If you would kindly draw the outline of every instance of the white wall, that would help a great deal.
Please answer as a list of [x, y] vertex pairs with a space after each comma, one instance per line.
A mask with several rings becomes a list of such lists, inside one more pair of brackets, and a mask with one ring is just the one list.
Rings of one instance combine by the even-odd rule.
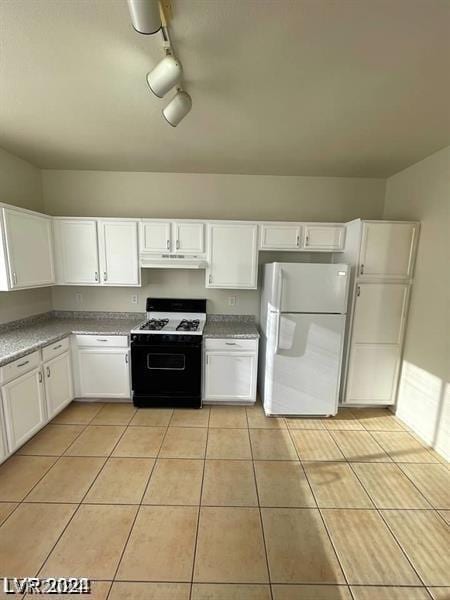
[[11, 154], [0, 148], [0, 202], [2, 202], [29, 209], [39, 211], [43, 209], [42, 183], [40, 170], [24, 160]]
[[[29, 163], [5, 151], [0, 148], [0, 201], [25, 208], [39, 211], [43, 210], [43, 202], [40, 170]], [[0, 323], [22, 318], [51, 310], [51, 292], [49, 287], [36, 290], [29, 290], [9, 292], [0, 292]]]
[[[260, 281], [257, 290], [218, 290], [205, 288], [205, 270], [151, 269], [142, 269], [142, 288], [108, 288], [65, 286], [57, 286], [52, 289], [53, 306], [55, 310], [71, 310], [145, 312], [146, 297], [173, 297], [204, 298], [208, 300], [207, 313], [224, 314], [236, 314], [259, 315], [260, 301]], [[331, 254], [314, 253], [260, 252], [259, 261], [260, 266], [267, 262], [279, 261], [330, 262]], [[138, 304], [131, 303], [134, 295], [138, 295]], [[83, 297], [80, 305], [76, 299], [79, 293]], [[230, 297], [234, 299], [235, 305], [230, 305]]]
[[[47, 212], [54, 215], [83, 216], [194, 218], [346, 221], [357, 217], [380, 218], [383, 210], [385, 183], [379, 179], [231, 175], [82, 171], [55, 171], [45, 170], [43, 174], [44, 201]], [[58, 309], [111, 310], [144, 310], [146, 296], [166, 296], [205, 297], [209, 300], [208, 312], [251, 314], [259, 314], [259, 293], [255, 291], [234, 291], [206, 290], [204, 284], [204, 272], [153, 270], [144, 272], [143, 288], [137, 291], [139, 298], [138, 306], [131, 304], [131, 296], [136, 293], [136, 289], [55, 288], [53, 292], [54, 307]], [[76, 304], [75, 295], [78, 291], [83, 297], [82, 305]], [[229, 305], [229, 296], [236, 296], [237, 304], [233, 307]], [[262, 255], [262, 260], [270, 260], [266, 255]]]
[[162, 173], [79, 171], [60, 171], [44, 170], [42, 174], [44, 199], [46, 211], [53, 215], [72, 216], [109, 216], [231, 219], [306, 220], [346, 221], [357, 217], [374, 218], [381, 217], [384, 202], [385, 182], [381, 179], [273, 176]]
[[384, 218], [418, 220], [422, 223], [411, 303], [407, 327], [404, 357], [397, 407], [398, 415], [428, 442], [450, 457], [450, 249], [450, 146], [388, 179], [387, 183]]

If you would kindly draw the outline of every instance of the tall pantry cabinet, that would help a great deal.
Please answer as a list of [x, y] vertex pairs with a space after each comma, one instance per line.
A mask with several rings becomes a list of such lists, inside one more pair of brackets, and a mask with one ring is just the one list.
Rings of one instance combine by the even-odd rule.
[[340, 259], [352, 265], [352, 272], [345, 370], [343, 381], [342, 404], [361, 405], [394, 405], [400, 370], [406, 319], [411, 288], [419, 229], [419, 224], [414, 222], [368, 221], [355, 220], [348, 224], [346, 250]]

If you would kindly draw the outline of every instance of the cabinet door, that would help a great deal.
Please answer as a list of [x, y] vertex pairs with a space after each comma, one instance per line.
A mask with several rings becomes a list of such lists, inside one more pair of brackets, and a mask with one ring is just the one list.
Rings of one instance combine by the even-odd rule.
[[50, 218], [9, 209], [5, 209], [4, 213], [5, 219], [6, 239], [10, 270], [11, 287], [15, 289], [39, 286], [52, 285], [55, 281], [55, 276], [53, 259], [52, 226]]
[[72, 285], [80, 284], [85, 285], [99, 285], [99, 266], [98, 251], [97, 224], [95, 220], [82, 220], [73, 219], [69, 220], [55, 220], [55, 235], [56, 249], [58, 256], [58, 283]]
[[171, 250], [171, 222], [151, 221], [143, 221], [141, 224], [140, 251], [143, 252], [164, 253]]
[[70, 403], [73, 398], [72, 371], [71, 367], [70, 352], [67, 352], [43, 364], [45, 377], [45, 388], [48, 418], [52, 418], [66, 406]]
[[204, 253], [204, 223], [189, 223], [174, 223], [174, 237], [175, 251], [184, 254], [200, 254]]
[[367, 283], [358, 285], [355, 303], [352, 336], [352, 343], [356, 344], [361, 343], [402, 344], [403, 333], [409, 288], [409, 284], [383, 283]]
[[13, 452], [39, 430], [43, 426], [46, 421], [46, 417], [42, 377], [42, 373], [40, 369], [34, 369], [34, 370], [14, 380], [3, 386], [2, 391], [7, 436], [9, 451]]
[[305, 225], [304, 248], [311, 250], [335, 251], [344, 249], [345, 235], [345, 226], [323, 225]]
[[257, 285], [257, 225], [237, 224], [210, 224], [209, 229], [209, 266], [206, 272], [206, 287], [212, 288], [239, 289], [256, 289]]
[[2, 414], [2, 412], [0, 409], [0, 463], [3, 462], [8, 454], [7, 450], [5, 432]]
[[130, 398], [129, 349], [99, 348], [92, 348], [78, 348], [78, 355], [79, 380], [81, 397]]
[[99, 221], [99, 228], [100, 253], [101, 265], [101, 277], [103, 285], [118, 286], [139, 286], [138, 240], [138, 235], [137, 222], [127, 221]]
[[262, 250], [293, 249], [299, 249], [300, 243], [301, 226], [296, 224], [263, 224], [260, 228], [260, 247]]
[[251, 401], [255, 400], [256, 387], [256, 355], [251, 353], [229, 352], [206, 352], [205, 379], [205, 400], [226, 400]]
[[414, 254], [417, 225], [408, 223], [400, 223], [364, 222], [363, 227], [359, 271], [360, 277], [385, 278], [408, 278], [412, 276]]
[[399, 345], [369, 344], [356, 344], [351, 348], [346, 393], [346, 402], [358, 404], [384, 404], [388, 405], [394, 403], [401, 351]]

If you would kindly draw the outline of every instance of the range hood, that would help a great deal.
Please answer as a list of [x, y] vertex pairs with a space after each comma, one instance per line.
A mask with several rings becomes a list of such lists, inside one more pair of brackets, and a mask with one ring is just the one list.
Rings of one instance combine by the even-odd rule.
[[206, 269], [207, 265], [207, 261], [203, 257], [192, 255], [170, 254], [153, 255], [145, 254], [140, 255], [140, 264], [141, 268], [158, 268], [165, 269], [169, 268], [178, 269]]

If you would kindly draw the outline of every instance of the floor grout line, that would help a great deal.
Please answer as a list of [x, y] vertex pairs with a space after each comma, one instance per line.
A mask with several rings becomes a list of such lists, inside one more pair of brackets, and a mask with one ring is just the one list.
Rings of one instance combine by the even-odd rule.
[[[13, 515], [22, 504], [27, 504], [26, 499], [30, 494], [39, 484], [46, 476], [50, 471], [59, 461], [62, 458], [63, 454], [57, 456], [46, 456], [38, 455], [37, 457], [55, 458], [55, 460], [44, 473], [35, 484], [34, 484], [20, 501], [12, 501], [14, 502], [18, 502], [17, 505], [4, 521], [0, 524], [0, 528], [4, 525], [9, 518]], [[17, 451], [9, 457], [5, 463], [14, 456], [29, 456], [17, 454]], [[79, 433], [76, 439], [81, 435], [88, 425], [87, 423]], [[27, 443], [31, 440], [34, 436], [27, 441]], [[31, 456], [37, 456], [35, 455], [28, 455]], [[40, 432], [38, 432], [34, 435], [36, 435]], [[70, 443], [68, 447], [70, 447]]]
[[[248, 426], [248, 435], [252, 460], [252, 464], [254, 480], [256, 490], [258, 507], [259, 512], [261, 529], [262, 533], [264, 547], [266, 562], [266, 566], [268, 575], [269, 591], [271, 600], [274, 600], [273, 594], [272, 581], [270, 569], [270, 565], [268, 555], [267, 547], [266, 536], [264, 528], [264, 524], [262, 514], [262, 509], [260, 501], [259, 491], [257, 479], [255, 466], [255, 462], [253, 456], [253, 449], [252, 442], [250, 434], [250, 429]], [[248, 415], [246, 408], [245, 413], [247, 421], [247, 425], [249, 426]]]
[[[55, 504], [70, 505], [76, 507], [73, 513], [66, 524], [63, 528], [60, 534], [39, 568], [38, 573], [40, 573], [70, 524], [78, 513], [82, 505], [110, 506], [111, 503], [91, 502], [84, 502], [87, 495], [95, 484], [106, 465], [111, 458], [122, 458], [153, 459], [154, 461], [149, 475], [139, 502], [131, 504], [129, 503], [112, 503], [117, 506], [131, 506], [136, 508], [136, 512], [126, 540], [121, 552], [115, 572], [112, 579], [96, 580], [92, 581], [107, 581], [110, 585], [107, 596], [109, 598], [115, 581], [121, 581], [120, 579], [116, 579], [124, 554], [142, 506], [182, 506], [197, 507], [198, 513], [194, 549], [190, 587], [190, 598], [192, 597], [193, 589], [195, 566], [199, 532], [200, 516], [202, 505], [203, 488], [205, 479], [206, 465], [206, 460], [216, 460], [207, 458], [207, 452], [209, 435], [210, 429], [247, 430], [250, 445], [251, 459], [216, 459], [219, 460], [231, 460], [252, 461], [254, 482], [256, 490], [259, 513], [265, 552], [266, 564], [269, 580], [269, 584], [257, 584], [260, 585], [269, 585], [270, 593], [272, 596], [272, 586], [265, 535], [264, 526], [262, 518], [262, 508], [260, 503], [259, 492], [256, 475], [255, 463], [259, 462], [279, 460], [285, 462], [299, 463], [301, 467], [313, 497], [322, 521], [342, 572], [351, 595], [354, 598], [351, 587], [368, 587], [375, 586], [375, 584], [364, 584], [350, 585], [333, 542], [332, 537], [328, 529], [322, 512], [323, 508], [320, 507], [305, 468], [304, 463], [315, 463], [324, 464], [331, 463], [348, 464], [352, 472], [374, 505], [374, 508], [333, 508], [333, 510], [365, 510], [376, 511], [386, 527], [394, 539], [397, 545], [421, 583], [414, 585], [406, 585], [402, 586], [390, 584], [383, 584], [383, 587], [415, 587], [427, 590], [427, 593], [430, 594], [424, 581], [415, 568], [401, 544], [382, 514], [382, 510], [392, 510], [404, 512], [424, 511], [436, 513], [440, 521], [446, 524], [444, 517], [438, 512], [445, 509], [438, 509], [430, 505], [430, 508], [411, 508], [407, 509], [403, 508], [381, 509], [376, 506], [371, 495], [359, 477], [353, 465], [360, 464], [395, 464], [397, 468], [410, 481], [421, 497], [424, 497], [420, 490], [405, 472], [400, 468], [402, 463], [395, 462], [392, 458], [391, 454], [384, 450], [370, 430], [364, 429], [380, 447], [384, 453], [388, 455], [391, 461], [382, 463], [370, 461], [346, 459], [345, 455], [342, 461], [304, 461], [301, 457], [293, 438], [292, 430], [297, 432], [302, 430], [288, 427], [284, 428], [269, 428], [249, 427], [248, 407], [243, 407], [247, 423], [247, 427], [234, 427], [230, 428], [218, 427], [211, 427], [210, 423], [211, 419], [211, 410], [209, 410], [207, 427], [201, 426], [187, 426], [182, 424], [176, 425], [171, 425], [175, 411], [172, 412], [169, 422], [166, 426], [148, 426], [130, 425], [138, 411], [135, 411], [126, 425], [122, 424], [93, 424], [92, 422], [101, 411], [108, 404], [102, 403], [103, 404], [87, 423], [52, 423], [55, 425], [78, 425], [82, 427], [76, 437], [60, 455], [47, 456], [47, 458], [55, 458], [53, 463], [20, 501], [12, 501], [6, 500], [0, 501], [0, 503], [18, 504], [3, 522], [0, 527], [2, 527], [22, 504], [46, 504], [50, 505]], [[200, 498], [198, 504], [191, 504], [187, 505], [176, 504], [172, 505], [166, 504], [148, 504], [144, 503], [144, 499], [162, 449], [166, 437], [170, 429], [179, 427], [206, 429], [206, 440], [203, 457], [204, 458], [196, 460], [203, 460], [203, 467], [200, 494]], [[73, 457], [65, 454], [67, 451], [86, 430], [89, 426], [95, 426], [104, 427], [111, 426], [124, 428], [108, 455], [97, 457], [104, 459], [103, 464], [82, 498], [80, 502], [60, 502], [46, 501], [42, 502], [36, 501], [27, 501], [26, 499], [31, 493], [58, 463], [63, 458], [71, 458]], [[149, 428], [156, 427], [160, 428], [164, 427], [165, 431], [157, 453], [157, 457], [145, 457], [141, 456], [131, 457], [113, 457], [113, 453], [125, 434], [131, 428], [136, 427]], [[288, 435], [293, 445], [298, 459], [255, 459], [253, 455], [253, 449], [250, 434], [251, 429], [257, 430], [276, 431], [288, 431]], [[331, 434], [335, 431], [363, 431], [361, 430], [352, 430], [340, 429], [332, 430], [311, 428], [307, 430], [326, 431]], [[444, 466], [438, 460], [431, 462], [409, 462], [403, 464], [420, 464], [424, 465], [437, 464]], [[243, 508], [247, 505], [217, 505], [217, 507], [224, 508]], [[46, 455], [20, 454], [15, 453], [11, 456], [38, 457], [46, 457]], [[411, 433], [407, 430], [397, 431], [379, 429], [378, 431], [385, 431], [391, 433]], [[281, 585], [310, 585], [308, 584], [292, 583], [280, 584]], [[179, 460], [179, 457], [171, 457], [166, 460]], [[323, 583], [324, 584], [314, 584], [323, 586], [330, 585], [339, 585]], [[191, 458], [187, 458], [181, 457], [181, 459], [192, 460]], [[268, 507], [263, 508], [284, 508], [282, 507]], [[248, 508], [257, 508], [254, 506], [248, 506]], [[90, 458], [86, 455], [81, 458]], [[395, 453], [393, 457], [399, 457]], [[157, 583], [148, 581], [145, 583]], [[220, 581], [216, 583], [226, 583]], [[170, 584], [176, 582], [166, 582]], [[282, 422], [286, 423], [285, 418]], [[292, 507], [284, 507], [287, 508], [296, 508]], [[330, 436], [334, 439], [334, 435]], [[300, 509], [303, 507], [295, 507]]]
[[350, 594], [353, 599], [354, 600], [354, 597], [349, 584], [348, 579], [340, 559], [333, 540], [331, 535], [326, 524], [325, 520], [313, 489], [308, 477], [299, 453], [298, 449], [292, 436], [289, 431], [289, 436], [298, 456], [301, 467], [309, 487], [314, 500], [322, 522], [335, 555], [337, 561], [343, 575]]
[[195, 538], [193, 558], [192, 566], [190, 587], [189, 596], [189, 600], [191, 600], [192, 596], [194, 582], [194, 578], [196, 558], [198, 542], [198, 537], [200, 521], [201, 513], [203, 490], [204, 481], [205, 475], [206, 461], [206, 457], [208, 448], [209, 432], [209, 425], [211, 417], [211, 410], [209, 410], [208, 417], [208, 424], [206, 436], [206, 440], [204, 452], [203, 464], [202, 479], [200, 489], [200, 493], [198, 509], [196, 529]]
[[[41, 572], [49, 558], [69, 526], [70, 524], [78, 513], [82, 505], [82, 501], [86, 494], [85, 494], [70, 518], [58, 537], [45, 559], [42, 563], [41, 566], [37, 572], [37, 576]], [[116, 446], [115, 444], [108, 456], [104, 457], [105, 461], [97, 476], [95, 480], [103, 469], [108, 459], [111, 455]], [[125, 427], [124, 431], [117, 441], [118, 443], [126, 429]], [[60, 458], [65, 457], [66, 449]], [[103, 408], [102, 406], [96, 414]], [[88, 422], [85, 429], [89, 426]], [[96, 415], [93, 416], [94, 419]]]
[[[377, 508], [376, 506], [376, 510], [379, 516], [380, 517], [395, 541], [401, 552], [406, 558], [412, 569], [424, 587], [425, 583], [422, 578], [419, 574], [414, 565], [403, 548], [400, 542], [397, 538], [393, 531], [384, 517], [382, 513], [382, 509]], [[350, 466], [350, 467], [360, 483], [363, 488], [370, 497], [371, 497], [363, 482], [359, 477], [357, 471]]]
[[[166, 436], [169, 429], [167, 425], [156, 456], [144, 489], [140, 502], [137, 506], [136, 512], [132, 523], [126, 540], [123, 547], [118, 561], [116, 569], [112, 578], [112, 582], [109, 590], [107, 596], [106, 600], [108, 600], [114, 585], [114, 583], [126, 550], [128, 544], [130, 539], [136, 522], [142, 506], [143, 499], [147, 491], [149, 483], [153, 474], [158, 458]], [[128, 425], [126, 429], [130, 428]]]

